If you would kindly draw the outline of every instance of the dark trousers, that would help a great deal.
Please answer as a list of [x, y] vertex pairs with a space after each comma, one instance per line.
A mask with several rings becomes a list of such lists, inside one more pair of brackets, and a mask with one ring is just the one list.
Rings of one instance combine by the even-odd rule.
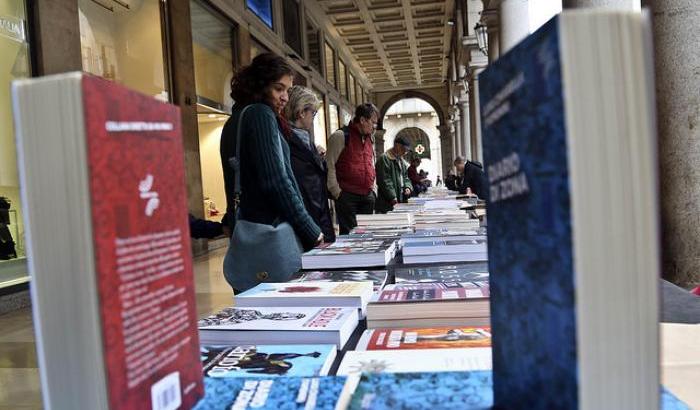
[[341, 235], [349, 234], [350, 230], [357, 226], [356, 215], [359, 214], [373, 214], [376, 198], [374, 192], [370, 191], [369, 195], [360, 195], [347, 192], [342, 192], [340, 196], [336, 201], [336, 210], [339, 227], [339, 231]]

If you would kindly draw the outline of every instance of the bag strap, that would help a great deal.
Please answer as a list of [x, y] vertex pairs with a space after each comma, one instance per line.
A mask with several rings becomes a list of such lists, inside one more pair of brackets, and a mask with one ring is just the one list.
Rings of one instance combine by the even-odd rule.
[[[250, 105], [245, 106], [239, 115], [236, 133], [236, 152], [234, 157], [229, 158], [228, 162], [231, 167], [234, 171], [235, 176], [234, 189], [234, 199], [237, 204], [240, 198], [241, 190], [240, 176], [241, 164], [240, 158], [241, 140], [240, 135], [243, 122], [244, 113], [252, 106]], [[238, 220], [238, 211], [235, 214], [235, 220]]]

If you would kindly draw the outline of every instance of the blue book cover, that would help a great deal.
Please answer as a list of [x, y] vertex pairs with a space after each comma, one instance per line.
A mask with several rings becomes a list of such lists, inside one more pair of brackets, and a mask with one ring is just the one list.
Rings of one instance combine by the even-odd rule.
[[300, 377], [258, 378], [254, 379], [236, 378], [204, 378], [205, 396], [194, 409], [199, 410], [229, 410], [233, 409], [242, 410], [246, 409], [269, 410], [333, 410], [344, 387], [346, 377], [324, 377], [304, 378]]
[[363, 374], [352, 397], [349, 408], [353, 410], [388, 410], [403, 409], [407, 410], [432, 409], [452, 409], [466, 410], [489, 409], [493, 406], [492, 377], [491, 371], [473, 371], [467, 372], [394, 373], [376, 374], [367, 373]]
[[[653, 310], [643, 307], [656, 305], [654, 300], [640, 301], [643, 294], [651, 299], [656, 282], [652, 267], [635, 277], [649, 286], [631, 287], [622, 283], [632, 278], [631, 271], [616, 271], [625, 264], [624, 255], [636, 255], [627, 265], [634, 266], [644, 254], [645, 261], [653, 261], [654, 245], [622, 254], [615, 252], [634, 248], [618, 238], [628, 238], [638, 229], [645, 243], [655, 240], [653, 205], [638, 203], [640, 218], [619, 219], [626, 211], [621, 204], [633, 197], [652, 202], [656, 199], [640, 191], [638, 186], [653, 184], [652, 172], [637, 177], [619, 177], [606, 185], [605, 174], [585, 171], [608, 167], [618, 175], [640, 171], [627, 163], [632, 156], [647, 160], [643, 150], [653, 146], [652, 136], [621, 128], [595, 134], [600, 127], [615, 123], [612, 113], [600, 110], [615, 104], [601, 98], [615, 93], [580, 94], [581, 88], [601, 87], [601, 78], [611, 78], [622, 83], [642, 87], [616, 65], [640, 63], [621, 54], [619, 61], [610, 61], [608, 53], [592, 54], [591, 66], [572, 68], [598, 43], [579, 41], [586, 52], [578, 52], [576, 34], [588, 27], [606, 27], [618, 49], [629, 48], [629, 55], [643, 56], [648, 51], [622, 39], [644, 33], [645, 21], [636, 13], [570, 12], [556, 17], [490, 65], [479, 77], [482, 132], [486, 172], [489, 183], [488, 237], [495, 406], [506, 408], [579, 408], [583, 402], [609, 397], [617, 403], [635, 399], [634, 391], [658, 397], [646, 389], [658, 369], [654, 337], [649, 336], [658, 322]], [[580, 212], [585, 203], [610, 204], [618, 219], [609, 230], [599, 221], [612, 221], [612, 216]], [[628, 324], [630, 338], [645, 335], [649, 343], [636, 343], [625, 350], [614, 336], [623, 332], [619, 324]], [[603, 266], [606, 262], [617, 265], [604, 272], [610, 279], [608, 288], [601, 275], [586, 277], [585, 266]], [[615, 244], [613, 253], [598, 252], [591, 227], [601, 227], [600, 243]], [[584, 132], [581, 116], [596, 116], [596, 131]], [[597, 152], [582, 152], [584, 138], [607, 155], [600, 159]], [[611, 201], [586, 201], [587, 196], [600, 194], [617, 195]], [[612, 296], [626, 301], [606, 317], [604, 312], [613, 304]], [[650, 227], [623, 225], [629, 221], [640, 221], [646, 217]], [[619, 383], [619, 389], [606, 393], [601, 386]], [[592, 74], [585, 82], [574, 75], [585, 70]], [[607, 186], [591, 193], [589, 185]], [[578, 95], [590, 96], [592, 100], [574, 100]], [[617, 146], [636, 139], [636, 145]], [[636, 186], [622, 187], [622, 180]], [[572, 213], [572, 204], [576, 205], [577, 214]], [[614, 350], [620, 357], [609, 356]], [[588, 153], [592, 161], [583, 159]], [[643, 73], [648, 67], [638, 68]]]
[[331, 366], [336, 354], [336, 345], [251, 345], [229, 346], [212, 346], [202, 345], [200, 349], [204, 375], [208, 377], [226, 378], [247, 377], [296, 376], [307, 377], [325, 375]]
[[[363, 374], [353, 394], [348, 408], [352, 410], [392, 410], [396, 409], [409, 410], [434, 409], [483, 410], [493, 408], [492, 371], [470, 371], [466, 372], [389, 373], [367, 373]], [[661, 401], [661, 410], [691, 410], [687, 406], [667, 390], [662, 388]], [[525, 406], [515, 406], [514, 408], [529, 408]]]
[[575, 301], [569, 180], [559, 37], [559, 18], [554, 18], [486, 69], [479, 78], [484, 156], [489, 182], [490, 201], [488, 205], [488, 243], [493, 341], [494, 394], [498, 405], [508, 408], [578, 408], [578, 396]]

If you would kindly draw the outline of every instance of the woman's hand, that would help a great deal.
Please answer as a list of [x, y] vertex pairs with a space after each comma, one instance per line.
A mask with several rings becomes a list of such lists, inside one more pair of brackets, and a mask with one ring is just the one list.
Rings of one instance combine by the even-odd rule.
[[324, 241], [324, 236], [322, 232], [317, 239], [315, 243], [315, 246], [317, 246], [323, 243]]

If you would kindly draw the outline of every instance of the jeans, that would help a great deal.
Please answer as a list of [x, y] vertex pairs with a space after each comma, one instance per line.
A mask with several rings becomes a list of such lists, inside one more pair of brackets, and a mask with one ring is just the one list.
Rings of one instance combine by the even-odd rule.
[[339, 227], [339, 231], [341, 235], [347, 235], [353, 228], [357, 226], [356, 214], [373, 214], [375, 204], [376, 196], [373, 191], [366, 195], [360, 195], [342, 191], [336, 202], [336, 210]]

